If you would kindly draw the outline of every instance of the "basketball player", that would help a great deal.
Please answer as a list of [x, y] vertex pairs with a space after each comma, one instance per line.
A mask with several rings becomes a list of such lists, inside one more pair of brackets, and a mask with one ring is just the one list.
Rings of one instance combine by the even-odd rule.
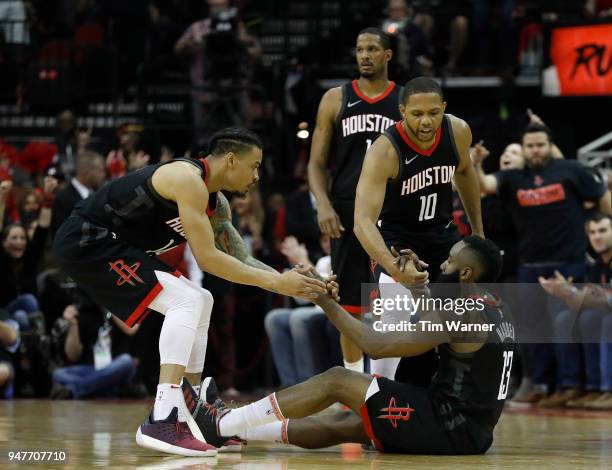
[[79, 205], [58, 230], [53, 247], [62, 267], [92, 299], [109, 310], [129, 326], [141, 322], [152, 309], [165, 315], [159, 341], [161, 364], [158, 392], [151, 415], [137, 431], [137, 443], [144, 447], [185, 456], [207, 456], [216, 454], [216, 448], [205, 442], [187, 408], [179, 382], [184, 375], [193, 383], [199, 383], [204, 364], [213, 297], [209, 292], [172, 269], [155, 257], [187, 241], [201, 269], [233, 282], [256, 286], [278, 293], [309, 298], [325, 290], [325, 284], [292, 270], [282, 274], [249, 256], [242, 240], [231, 224], [231, 213], [228, 202], [220, 191], [225, 190], [244, 194], [259, 180], [258, 172], [262, 159], [262, 144], [257, 135], [243, 128], [228, 128], [214, 135], [210, 144], [211, 154], [199, 160], [177, 159], [167, 163], [148, 166], [109, 183]]
[[[366, 155], [358, 184], [355, 205], [355, 235], [373, 260], [374, 276], [383, 297], [386, 289], [385, 284], [423, 282], [427, 280], [427, 274], [435, 281], [439, 273], [439, 268], [450, 248], [460, 238], [452, 220], [452, 193], [454, 184], [460, 195], [474, 235], [483, 236], [478, 178], [472, 166], [469, 153], [472, 138], [470, 128], [463, 120], [445, 113], [446, 106], [441, 89], [436, 81], [427, 77], [418, 77], [408, 82], [402, 92], [400, 110], [403, 118], [376, 140]], [[428, 273], [408, 269], [402, 272], [395, 264], [391, 249], [412, 249], [430, 268]], [[414, 383], [426, 383], [435, 367], [435, 354], [432, 350], [427, 357], [415, 359], [405, 366]], [[371, 362], [371, 372], [393, 378], [399, 362], [399, 358]], [[399, 380], [408, 379], [405, 373], [395, 376]]]
[[[245, 439], [284, 442], [307, 448], [321, 448], [344, 442], [373, 443], [379, 451], [418, 454], [483, 454], [492, 444], [494, 428], [502, 411], [507, 394], [514, 350], [514, 330], [512, 316], [499, 299], [486, 292], [477, 282], [495, 282], [501, 268], [501, 254], [493, 242], [472, 235], [454, 245], [442, 267], [444, 274], [458, 283], [461, 301], [469, 297], [478, 300], [481, 306], [457, 316], [453, 313], [429, 311], [422, 318], [435, 324], [445, 324], [447, 320], [460, 318], [464, 325], [488, 325], [489, 331], [469, 334], [449, 331], [431, 332], [418, 324], [414, 331], [376, 332], [357, 320], [326, 295], [316, 301], [334, 324], [367, 354], [374, 357], [415, 356], [439, 345], [440, 367], [430, 387], [420, 387], [351, 371], [339, 367], [333, 368], [302, 383], [272, 394], [254, 403], [240, 408], [229, 410], [220, 404], [207, 406], [209, 413], [202, 412], [197, 420], [207, 438], [236, 435]], [[311, 417], [337, 401], [347, 404], [353, 411]]]
[[[340, 87], [330, 89], [324, 95], [320, 102], [308, 169], [310, 187], [316, 199], [318, 220], [321, 231], [331, 237], [332, 271], [337, 274], [340, 284], [340, 296], [345, 310], [356, 315], [363, 313], [360, 284], [370, 282], [369, 258], [353, 234], [353, 221], [355, 192], [365, 153], [375, 139], [396, 121], [400, 119], [399, 108], [400, 87], [388, 79], [388, 64], [392, 55], [388, 35], [378, 28], [366, 28], [359, 33], [356, 44], [356, 56], [360, 77]], [[364, 370], [362, 352], [341, 334], [341, 343], [345, 366], [349, 369], [360, 372]], [[330, 166], [334, 168], [330, 187], [327, 171]]]

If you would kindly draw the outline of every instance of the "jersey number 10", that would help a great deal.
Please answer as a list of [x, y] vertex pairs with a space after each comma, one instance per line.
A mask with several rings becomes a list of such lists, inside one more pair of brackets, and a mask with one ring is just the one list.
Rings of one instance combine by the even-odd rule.
[[420, 196], [421, 205], [419, 217], [419, 221], [429, 220], [434, 218], [436, 209], [437, 199], [437, 193], [433, 193], [427, 196]]

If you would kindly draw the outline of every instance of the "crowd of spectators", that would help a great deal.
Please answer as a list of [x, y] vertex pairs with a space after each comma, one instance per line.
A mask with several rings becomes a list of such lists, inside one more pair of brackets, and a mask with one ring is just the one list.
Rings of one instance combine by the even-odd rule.
[[[76, 204], [108, 181], [151, 164], [185, 156], [164, 145], [155, 152], [143, 146], [144, 125], [132, 121], [119, 125], [114, 139], [80, 127], [74, 111], [67, 108], [57, 115], [57, 136], [50, 142], [32, 141], [21, 149], [0, 139], [0, 275], [0, 397], [28, 397], [79, 398], [98, 396], [143, 396], [156, 390], [158, 359], [154, 351], [162, 320], [152, 315], [143, 324], [130, 329], [94, 303], [59, 271], [47, 248], [54, 233]], [[503, 281], [539, 283], [559, 302], [544, 306], [537, 321], [548, 322], [559, 344], [531, 344], [522, 350], [522, 383], [514, 403], [612, 409], [612, 360], [609, 304], [599, 301], [610, 296], [612, 241], [607, 172], [595, 173], [565, 156], [572, 181], [572, 212], [543, 213], [539, 225], [526, 218], [525, 208], [513, 202], [513, 191], [521, 190], [524, 178], [533, 178], [530, 160], [551, 153], [546, 165], [556, 168], [564, 158], [540, 117], [528, 111], [529, 131], [514, 142], [495, 142], [497, 149], [505, 147], [494, 175], [482, 172], [482, 163], [489, 154], [486, 142], [475, 142], [471, 155], [482, 176], [484, 232], [504, 249]], [[114, 84], [118, 92], [137, 80], [157, 57], [149, 51], [151, 44], [168, 55], [190, 59], [194, 128], [201, 128], [211, 104], [205, 70], [211, 70], [204, 54], [215, 16], [230, 5], [227, 1], [199, 2], [198, 15], [188, 13], [188, 1], [174, 0], [173, 9], [162, 1], [103, 2], [92, 0], [51, 2], [61, 14], [47, 15], [47, 1], [0, 1], [4, 41], [1, 59], [16, 64], [14, 76], [1, 79], [13, 86], [15, 101], [23, 99], [27, 63], [35, 56], [61, 54], [64, 46], [70, 47], [71, 61], [86, 65], [86, 56], [101, 46], [100, 37], [111, 37], [123, 71], [121, 83]], [[188, 249], [178, 249], [164, 255], [164, 259], [213, 292], [215, 298], [206, 371], [214, 372], [222, 389], [231, 394], [256, 386], [291, 385], [341, 362], [338, 334], [318, 307], [235, 285], [199, 272]], [[563, 21], [572, 15], [601, 18], [612, 15], [612, 4], [602, 1], [533, 2], [518, 0], [409, 1], [389, 0], [381, 26], [395, 37], [397, 76], [432, 74], [502, 73], [518, 66], [516, 59], [525, 24]], [[316, 265], [322, 274], [329, 269], [329, 240], [319, 234], [314, 199], [298, 167], [290, 178], [298, 182], [296, 190], [281, 193], [265, 183], [246, 198], [231, 198], [234, 222], [253, 254], [281, 271], [296, 263]], [[259, 42], [239, 20], [239, 39], [250, 61], [262, 53]], [[576, 324], [586, 333], [596, 331], [588, 343], [564, 342]], [[454, 216], [463, 236], [470, 233], [459, 205]], [[248, 122], [242, 94], [234, 96], [242, 123]], [[572, 283], [585, 281], [609, 287], [599, 292], [596, 286], [579, 288]], [[557, 232], [531, 234], [539, 227]], [[59, 38], [68, 43], [48, 46]], [[159, 32], [153, 41], [150, 30]], [[227, 78], [212, 74], [214, 80]]]
[[[0, 78], [7, 102], [19, 104], [29, 103], [36, 109], [46, 109], [61, 104], [81, 105], [94, 98], [113, 99], [126, 93], [130, 86], [140, 86], [162, 76], [166, 69], [189, 71], [187, 80], [192, 86], [193, 122], [197, 128], [206, 127], [211, 119], [209, 108], [220, 96], [215, 90], [224, 86], [222, 111], [228, 103], [232, 108], [229, 118], [249, 119], [247, 94], [237, 92], [235, 88], [252, 89], [252, 66], [266, 50], [255, 34], [258, 27], [249, 26], [241, 19], [244, 14], [257, 19], [248, 23], [260, 25], [266, 22], [266, 16], [287, 20], [292, 17], [290, 1], [280, 9], [267, 2], [216, 0], [138, 0], [127, 2], [112, 0], [1, 0], [0, 5], [0, 62], [3, 72]], [[612, 16], [612, 8], [608, 0], [571, 0], [557, 1], [503, 0], [391, 0], [379, 3], [369, 2], [368, 11], [378, 15], [384, 29], [396, 37], [396, 62], [391, 72], [400, 80], [422, 74], [451, 75], [513, 75], [542, 50], [541, 31], [548, 25], [579, 21], [601, 21]], [[296, 56], [304, 67], [316, 66], [317, 56], [297, 51]], [[240, 77], [229, 86], [223, 79]], [[366, 25], [355, 24], [354, 33]], [[345, 57], [347, 51], [337, 51], [338, 56]], [[306, 40], [316, 44], [317, 37]], [[295, 57], [283, 57], [289, 62]]]

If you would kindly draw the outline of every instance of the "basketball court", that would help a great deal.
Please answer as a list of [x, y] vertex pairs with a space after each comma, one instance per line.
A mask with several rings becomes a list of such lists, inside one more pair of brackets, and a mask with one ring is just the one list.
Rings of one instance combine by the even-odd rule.
[[[382, 454], [371, 451], [362, 451], [360, 445], [350, 444], [314, 451], [304, 450], [291, 446], [251, 444], [240, 454], [221, 454], [213, 458], [178, 457], [147, 450], [136, 446], [134, 439], [135, 430], [150, 408], [148, 401], [71, 401], [20, 400], [1, 403], [0, 431], [1, 469], [50, 468], [85, 469], [89, 468], [186, 469], [226, 468], [267, 470], [284, 469], [385, 469], [389, 468], [436, 469], [449, 468], [524, 469], [528, 468], [549, 469], [608, 469], [612, 460], [612, 413], [573, 411], [522, 411], [505, 410], [495, 431], [495, 443], [485, 455], [471, 456], [415, 456]], [[48, 463], [8, 462], [8, 451], [35, 450], [66, 450], [69, 463]]]

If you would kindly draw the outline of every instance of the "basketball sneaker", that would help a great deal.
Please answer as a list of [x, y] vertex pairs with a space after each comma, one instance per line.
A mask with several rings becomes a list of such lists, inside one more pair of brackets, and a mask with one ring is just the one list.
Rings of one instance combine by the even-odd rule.
[[211, 445], [195, 438], [186, 422], [178, 421], [178, 407], [174, 407], [167, 418], [162, 420], [154, 420], [152, 411], [147, 419], [139, 428], [136, 434], [136, 441], [139, 446], [167, 453], [185, 456], [198, 457], [212, 457], [217, 455], [217, 449]]
[[[197, 424], [203, 436], [205, 441], [213, 445], [218, 448], [220, 452], [241, 452], [243, 446], [246, 442], [236, 437], [228, 438], [221, 437], [215, 432], [209, 432], [207, 422], [219, 412], [226, 410], [226, 406], [220, 398], [216, 384], [212, 377], [206, 377], [201, 384], [199, 397], [186, 378], [183, 378], [181, 385], [187, 409]], [[207, 430], [205, 434], [205, 427]]]

